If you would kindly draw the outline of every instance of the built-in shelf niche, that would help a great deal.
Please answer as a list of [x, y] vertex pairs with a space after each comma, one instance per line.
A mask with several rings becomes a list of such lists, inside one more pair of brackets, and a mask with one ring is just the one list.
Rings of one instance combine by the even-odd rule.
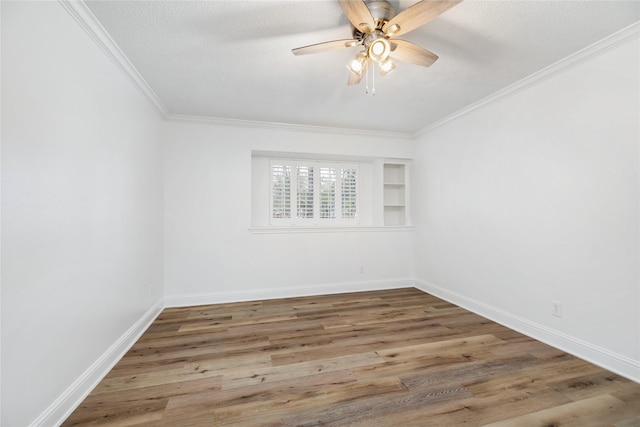
[[383, 196], [384, 226], [402, 226], [407, 225], [407, 196], [406, 175], [407, 169], [405, 164], [401, 163], [383, 163]]

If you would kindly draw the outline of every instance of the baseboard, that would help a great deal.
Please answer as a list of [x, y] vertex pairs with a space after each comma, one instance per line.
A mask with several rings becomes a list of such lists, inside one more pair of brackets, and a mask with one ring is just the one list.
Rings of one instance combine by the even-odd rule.
[[77, 408], [86, 397], [131, 347], [161, 312], [163, 308], [163, 301], [159, 300], [133, 325], [98, 359], [51, 404], [38, 418], [31, 423], [29, 427], [44, 426], [58, 426]]
[[276, 288], [213, 292], [209, 293], [177, 295], [166, 295], [165, 300], [165, 307], [180, 307], [235, 302], [295, 297], [355, 292], [413, 287], [414, 283], [412, 279], [404, 278], [400, 279], [394, 279], [352, 282], [329, 284]]
[[634, 381], [640, 383], [640, 362], [585, 341], [515, 315], [476, 300], [472, 299], [422, 280], [414, 280], [414, 286], [419, 289], [498, 323], [547, 344]]

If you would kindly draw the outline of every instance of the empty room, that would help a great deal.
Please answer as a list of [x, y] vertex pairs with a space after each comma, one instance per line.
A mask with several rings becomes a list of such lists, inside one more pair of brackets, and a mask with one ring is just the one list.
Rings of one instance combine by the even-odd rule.
[[7, 1], [1, 1], [0, 424], [5, 427], [94, 425], [125, 426], [640, 426], [640, 1], [405, 0]]

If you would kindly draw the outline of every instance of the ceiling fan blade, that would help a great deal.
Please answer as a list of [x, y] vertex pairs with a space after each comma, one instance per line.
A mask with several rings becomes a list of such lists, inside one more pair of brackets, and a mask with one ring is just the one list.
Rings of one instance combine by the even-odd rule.
[[354, 47], [360, 43], [357, 39], [343, 39], [337, 40], [315, 44], [297, 48], [291, 50], [294, 55], [300, 55], [320, 53], [325, 52], [342, 49], [343, 48]]
[[[437, 55], [415, 44], [405, 40], [395, 39], [391, 42], [392, 46], [392, 49], [389, 55], [394, 59], [426, 67], [430, 66], [438, 59]], [[393, 45], [396, 45], [394, 50]]]
[[462, 1], [463, 0], [423, 0], [406, 9], [394, 17], [384, 25], [383, 30], [385, 32], [395, 25], [400, 26], [397, 30], [392, 32], [390, 36], [395, 37], [409, 32], [417, 28], [430, 21]]
[[347, 17], [354, 27], [358, 30], [365, 33], [375, 29], [375, 21], [363, 0], [338, 0], [341, 7]]
[[359, 84], [360, 82], [366, 74], [369, 67], [369, 63], [368, 59], [365, 63], [362, 74], [360, 75], [359, 76], [351, 72], [349, 72], [348, 83], [349, 86]]

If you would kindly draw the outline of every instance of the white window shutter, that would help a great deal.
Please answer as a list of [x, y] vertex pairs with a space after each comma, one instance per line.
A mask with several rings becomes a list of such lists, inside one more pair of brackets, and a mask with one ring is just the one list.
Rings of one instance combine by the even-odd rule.
[[358, 220], [358, 203], [359, 197], [358, 190], [359, 168], [358, 164], [296, 160], [285, 160], [271, 159], [271, 221], [275, 224], [282, 224], [316, 226], [342, 224], [356, 224]]
[[296, 217], [302, 219], [307, 219], [314, 218], [314, 168], [311, 166], [297, 166], [297, 190]]
[[272, 218], [277, 219], [282, 219], [291, 218], [291, 167], [287, 165], [278, 165], [274, 164], [272, 167]]
[[354, 219], [357, 215], [357, 197], [358, 193], [357, 182], [357, 169], [351, 168], [343, 168], [341, 171], [341, 217], [344, 219]]
[[320, 167], [320, 218], [323, 219], [331, 218], [330, 219], [336, 218], [336, 168]]

